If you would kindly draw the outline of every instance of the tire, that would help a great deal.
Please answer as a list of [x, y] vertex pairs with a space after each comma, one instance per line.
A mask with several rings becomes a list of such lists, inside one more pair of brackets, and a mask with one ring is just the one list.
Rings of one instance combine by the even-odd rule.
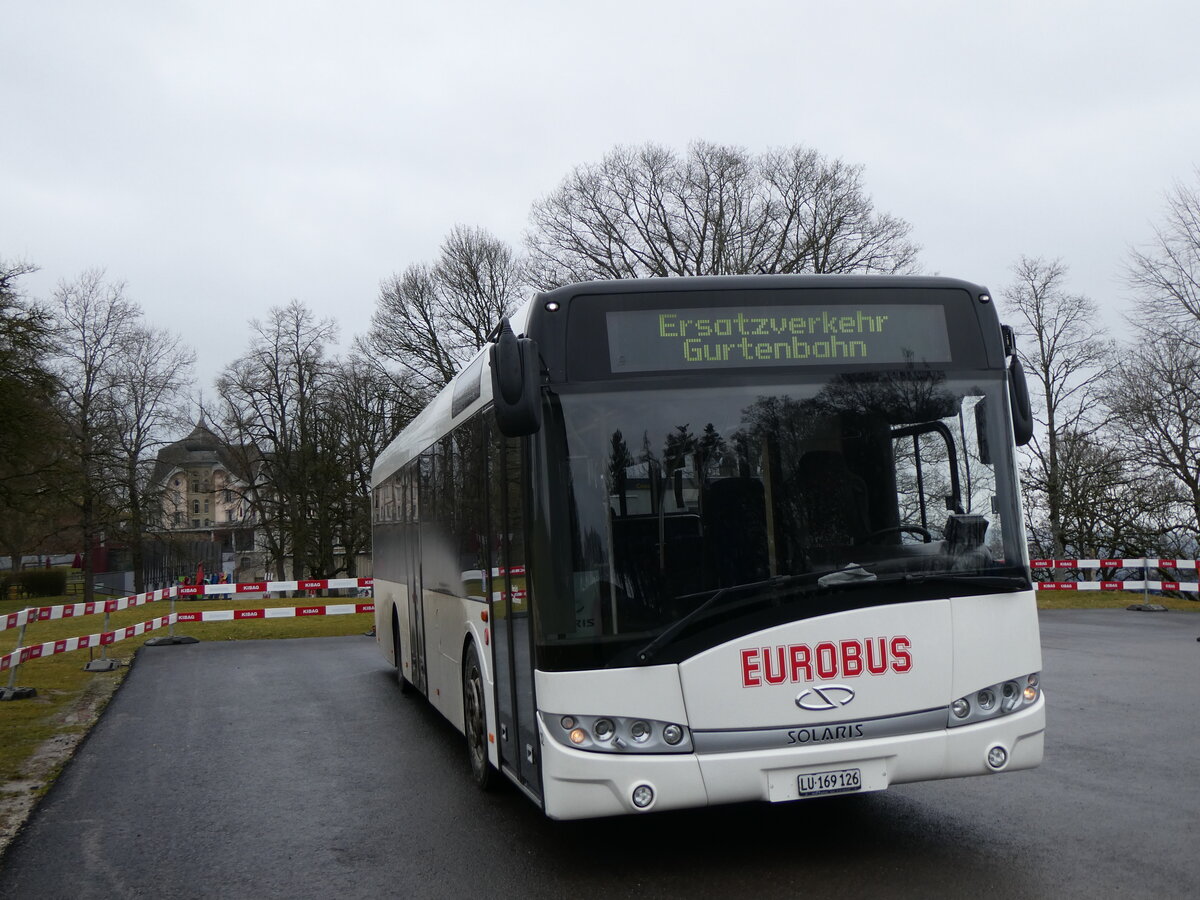
[[394, 655], [396, 666], [396, 675], [399, 688], [402, 694], [411, 694], [413, 690], [412, 686], [403, 673], [399, 625], [397, 616], [393, 613], [392, 622], [392, 630]]
[[463, 691], [464, 729], [472, 778], [479, 788], [486, 791], [494, 787], [497, 775], [488, 758], [488, 746], [486, 720], [485, 691], [480, 663], [474, 643], [467, 646], [463, 667]]

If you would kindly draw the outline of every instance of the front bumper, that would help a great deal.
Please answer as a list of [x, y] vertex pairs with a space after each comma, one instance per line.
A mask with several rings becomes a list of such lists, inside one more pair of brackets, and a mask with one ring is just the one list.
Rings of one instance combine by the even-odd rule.
[[[803, 745], [741, 752], [668, 754], [615, 754], [580, 751], [560, 744], [541, 727], [543, 798], [546, 815], [556, 819], [575, 819], [760, 800], [778, 802], [799, 799], [797, 776], [809, 772], [850, 767], [862, 768], [864, 792], [902, 783], [987, 774], [1035, 767], [1042, 761], [1046, 698], [1042, 695], [1034, 705], [1017, 713], [972, 725], [874, 739]], [[633, 804], [633, 791], [642, 784], [653, 788], [654, 801], [642, 810]], [[987, 753], [998, 745], [1007, 751], [1007, 762], [999, 771], [988, 766]]]

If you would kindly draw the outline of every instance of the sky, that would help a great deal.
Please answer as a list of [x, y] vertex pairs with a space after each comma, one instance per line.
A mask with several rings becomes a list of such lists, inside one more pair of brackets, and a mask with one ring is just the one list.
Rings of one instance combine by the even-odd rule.
[[1066, 288], [1093, 298], [1117, 338], [1131, 297], [1122, 276], [1130, 248], [1148, 243], [1174, 183], [1200, 185], [1200, 67], [1195, 60], [1200, 8], [1195, 2], [814, 2], [810, 0], [539, 2], [352, 0], [334, 2], [0, 0], [0, 258], [41, 267], [21, 282], [29, 296], [49, 300], [57, 284], [98, 266], [144, 309], [149, 324], [179, 333], [198, 352], [198, 388], [211, 398], [214, 377], [251, 345], [250, 322], [295, 299], [339, 323], [344, 342], [367, 330], [382, 281], [416, 263], [431, 262], [454, 224], [481, 226], [516, 247], [522, 243], [531, 204], [552, 191], [575, 166], [596, 162], [616, 146], [654, 142], [683, 152], [695, 139], [740, 146], [754, 153], [799, 144], [859, 166], [876, 207], [910, 222], [924, 272], [979, 281], [1001, 297], [1020, 255], [1060, 259], [1070, 268]]

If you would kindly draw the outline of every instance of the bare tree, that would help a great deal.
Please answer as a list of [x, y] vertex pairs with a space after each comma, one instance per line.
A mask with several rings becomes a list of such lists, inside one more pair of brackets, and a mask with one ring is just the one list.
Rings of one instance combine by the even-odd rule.
[[370, 354], [396, 364], [408, 377], [400, 383], [420, 393], [423, 398], [448, 383], [461, 366], [486, 343], [486, 335], [500, 318], [512, 312], [522, 285], [522, 269], [511, 248], [483, 230], [457, 225], [443, 242], [438, 261], [432, 266], [416, 264], [383, 283], [366, 342]]
[[113, 494], [119, 395], [118, 363], [130, 336], [139, 323], [141, 309], [125, 297], [125, 285], [120, 282], [107, 282], [101, 269], [85, 270], [74, 282], [61, 282], [55, 291], [54, 302], [58, 319], [56, 356], [52, 365], [61, 387], [59, 411], [67, 440], [65, 450], [69, 474], [63, 483], [77, 510], [83, 545], [84, 601], [89, 602], [94, 598], [94, 569], [93, 550], [108, 526], [114, 525]]
[[[1195, 187], [1178, 182], [1167, 195], [1163, 222], [1155, 228], [1153, 241], [1144, 250], [1132, 249], [1128, 268], [1128, 281], [1137, 294], [1136, 306], [1140, 320], [1169, 325], [1189, 324], [1200, 320], [1200, 169], [1197, 169]], [[1185, 336], [1194, 337], [1195, 331], [1189, 327], [1185, 329]]]
[[1128, 282], [1135, 292], [1135, 314], [1130, 320], [1135, 336], [1123, 349], [1119, 364], [1114, 367], [1110, 388], [1114, 413], [1121, 420], [1123, 439], [1149, 470], [1165, 476], [1183, 494], [1184, 526], [1189, 533], [1191, 553], [1200, 537], [1200, 169], [1193, 186], [1177, 183], [1166, 196], [1164, 216], [1147, 248], [1131, 250], [1127, 271]]
[[251, 321], [252, 338], [249, 351], [221, 374], [217, 387], [230, 454], [240, 470], [252, 474], [244, 496], [259, 523], [275, 573], [283, 578], [285, 562], [290, 555], [293, 577], [304, 577], [325, 563], [314, 559], [313, 548], [321, 545], [322, 524], [313, 518], [323, 510], [314, 494], [323, 479], [330, 477], [319, 438], [321, 407], [333, 371], [325, 351], [337, 340], [337, 326], [331, 319], [318, 320], [304, 304], [293, 300], [288, 306], [272, 308], [267, 322]]
[[19, 568], [22, 556], [62, 529], [70, 516], [64, 515], [57, 489], [61, 482], [62, 442], [58, 421], [54, 415], [58, 384], [42, 361], [54, 352], [54, 324], [50, 311], [26, 299], [18, 279], [37, 270], [29, 263], [0, 261], [0, 447], [0, 546], [10, 556], [13, 569]]
[[356, 575], [356, 556], [371, 549], [371, 516], [372, 470], [375, 460], [411, 418], [405, 396], [397, 391], [391, 379], [356, 354], [347, 359], [338, 363], [325, 409], [325, 423], [330, 432], [328, 441], [337, 447], [338, 474], [332, 486], [340, 492], [334, 500], [342, 514], [337, 537], [345, 552], [347, 575]]
[[1166, 475], [1182, 490], [1187, 520], [1185, 524], [1194, 542], [1200, 535], [1200, 326], [1193, 326], [1184, 340], [1169, 340], [1152, 343], [1143, 341], [1127, 346], [1113, 369], [1109, 390], [1113, 412], [1122, 424], [1121, 434], [1133, 453], [1149, 469]]
[[55, 457], [49, 425], [50, 413], [58, 384], [42, 362], [54, 349], [54, 325], [51, 313], [37, 304], [28, 301], [20, 290], [18, 279], [37, 270], [34, 266], [24, 263], [7, 263], [0, 259], [0, 423], [0, 503], [10, 503], [23, 494], [29, 478], [45, 470]]
[[753, 156], [742, 148], [699, 142], [691, 145], [685, 158], [652, 143], [635, 148], [617, 147], [598, 164], [578, 166], [550, 195], [534, 204], [527, 240], [531, 281], [542, 289], [589, 279], [749, 273], [789, 273], [904, 272], [914, 268], [918, 248], [908, 240], [910, 225], [894, 216], [877, 212], [862, 185], [862, 169], [798, 146]]
[[1069, 437], [1087, 438], [1103, 425], [1102, 379], [1111, 354], [1111, 343], [1101, 336], [1096, 305], [1090, 298], [1065, 291], [1067, 268], [1059, 261], [1023, 257], [1012, 267], [1016, 279], [1003, 295], [1019, 318], [1017, 351], [1034, 382], [1031, 394], [1037, 427], [1027, 452], [1024, 480], [1027, 516], [1046, 515], [1046, 530], [1031, 520], [1030, 533], [1048, 532], [1048, 551], [1060, 558], [1066, 546], [1076, 541], [1067, 531], [1064, 515], [1066, 482], [1072, 477], [1065, 467], [1074, 458], [1064, 453], [1064, 442]]
[[[1179, 526], [1188, 517], [1179, 515], [1188, 503], [1177, 482], [1160, 472], [1139, 463], [1137, 448], [1104, 436], [1067, 432], [1061, 436], [1059, 450], [1061, 457], [1060, 508], [1063, 533], [1068, 536], [1066, 555], [1106, 558], [1132, 558], [1155, 552], [1162, 556], [1185, 555], [1191, 551], [1177, 552], [1188, 539]], [[1054, 549], [1046, 535], [1030, 532], [1031, 554], [1037, 556], [1055, 556]]]
[[114, 441], [112, 450], [117, 493], [125, 518], [124, 536], [130, 547], [136, 592], [145, 591], [144, 552], [147, 526], [156, 515], [161, 485], [153, 485], [149, 476], [154, 464], [153, 452], [168, 441], [170, 431], [182, 424], [185, 418], [185, 392], [190, 384], [195, 352], [183, 344], [179, 336], [164, 330], [137, 325], [129, 328], [113, 361], [113, 409]]

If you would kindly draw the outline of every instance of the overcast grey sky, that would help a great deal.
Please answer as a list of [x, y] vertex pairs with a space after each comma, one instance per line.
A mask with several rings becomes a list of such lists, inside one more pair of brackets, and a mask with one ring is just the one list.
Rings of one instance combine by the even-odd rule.
[[0, 1], [0, 257], [42, 267], [23, 284], [37, 298], [89, 267], [104, 267], [146, 311], [151, 324], [176, 330], [198, 349], [202, 389], [249, 344], [248, 320], [294, 298], [339, 321], [344, 339], [366, 330], [381, 280], [415, 262], [429, 261], [454, 223], [482, 226], [519, 245], [532, 201], [552, 190], [574, 165], [598, 160], [615, 145], [652, 141], [682, 150], [694, 139], [741, 145], [754, 152], [798, 143], [865, 167], [864, 184], [879, 208], [910, 221], [925, 271], [973, 279], [1001, 292], [1020, 254], [1060, 257], [1071, 267], [1070, 288], [1097, 299], [1115, 328], [1128, 297], [1120, 275], [1129, 246], [1147, 241], [1173, 181], [1195, 182], [1200, 156], [1200, 6], [1193, 2], [814, 2], [810, 0], [542, 2], [265, 2], [218, 0]]

